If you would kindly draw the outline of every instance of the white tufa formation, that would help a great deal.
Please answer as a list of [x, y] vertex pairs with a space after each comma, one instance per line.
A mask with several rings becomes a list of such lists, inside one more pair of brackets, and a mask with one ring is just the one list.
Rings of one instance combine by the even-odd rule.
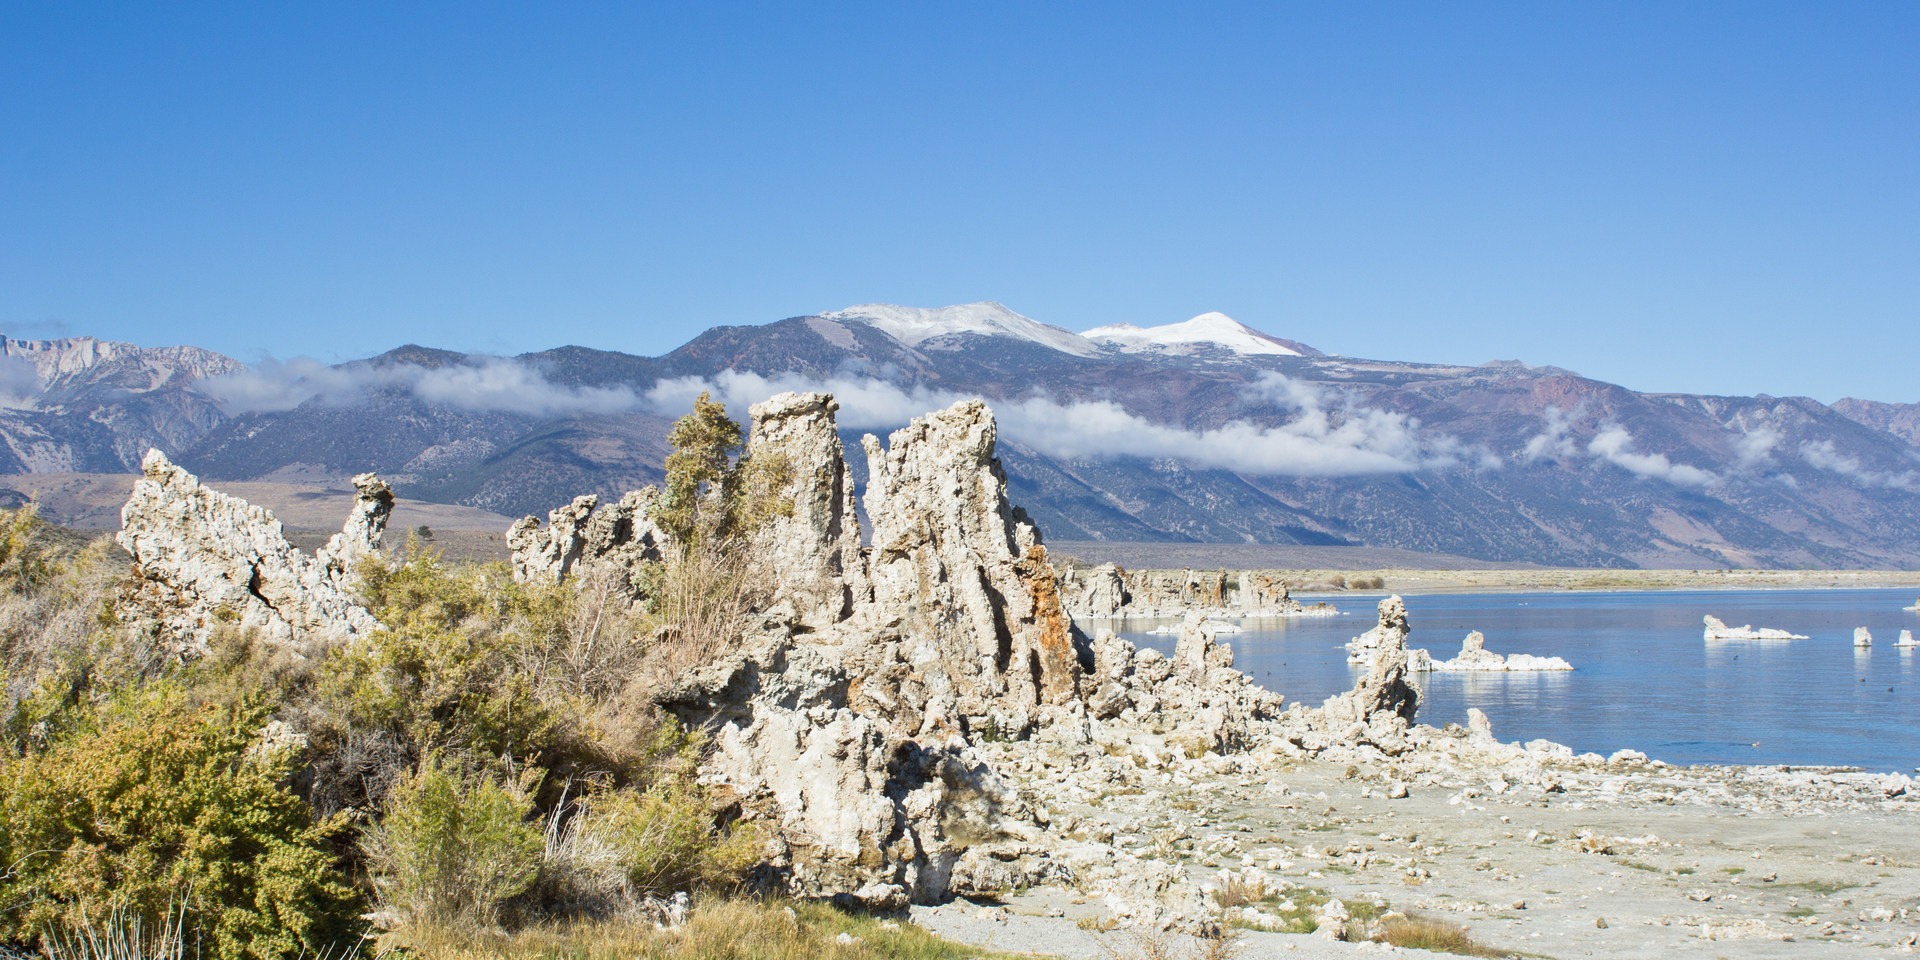
[[143, 474], [122, 510], [123, 528], [115, 540], [133, 556], [138, 601], [154, 610], [164, 632], [182, 656], [203, 654], [210, 632], [220, 623], [260, 630], [268, 640], [308, 653], [323, 643], [362, 636], [379, 627], [372, 615], [351, 597], [352, 568], [363, 557], [378, 551], [394, 500], [390, 487], [371, 473], [354, 477], [357, 501], [342, 530], [310, 558], [291, 545], [271, 512], [208, 488], [154, 449], [143, 460]]
[[1460, 653], [1452, 660], [1434, 660], [1426, 649], [1413, 649], [1409, 651], [1409, 671], [1414, 672], [1547, 672], [1572, 671], [1572, 665], [1560, 657], [1542, 657], [1526, 654], [1502, 655], [1486, 650], [1484, 634], [1473, 630], [1464, 639]]

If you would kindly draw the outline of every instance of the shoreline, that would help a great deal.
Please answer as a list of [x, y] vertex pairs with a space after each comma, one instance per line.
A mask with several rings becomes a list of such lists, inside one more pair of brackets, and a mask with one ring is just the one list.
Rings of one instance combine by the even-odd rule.
[[[1446, 570], [1391, 568], [1366, 571], [1338, 571], [1322, 569], [1273, 569], [1257, 571], [1286, 580], [1296, 598], [1323, 599], [1381, 594], [1588, 592], [1637, 592], [1693, 590], [1722, 591], [1816, 589], [1920, 589], [1920, 571], [1822, 570], [1622, 570], [1599, 568], [1516, 569], [1499, 570]], [[1358, 589], [1339, 586], [1356, 579], [1368, 584]]]

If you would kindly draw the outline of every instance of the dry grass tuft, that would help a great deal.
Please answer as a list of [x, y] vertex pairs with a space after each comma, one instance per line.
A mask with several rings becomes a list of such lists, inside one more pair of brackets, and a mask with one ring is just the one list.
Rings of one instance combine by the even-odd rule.
[[1500, 958], [1512, 956], [1512, 952], [1499, 950], [1475, 941], [1464, 927], [1442, 921], [1416, 916], [1397, 916], [1383, 919], [1374, 926], [1373, 940], [1399, 947], [1441, 952], [1473, 957]]
[[648, 923], [625, 921], [545, 925], [508, 933], [413, 926], [384, 936], [380, 945], [382, 957], [445, 960], [768, 960], [959, 960], [1008, 957], [944, 941], [911, 924], [840, 912], [826, 905], [733, 899], [698, 903], [684, 927], [667, 931]]

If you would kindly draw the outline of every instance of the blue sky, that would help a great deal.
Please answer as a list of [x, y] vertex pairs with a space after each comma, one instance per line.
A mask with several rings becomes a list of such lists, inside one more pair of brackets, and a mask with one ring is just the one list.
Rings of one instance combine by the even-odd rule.
[[407, 342], [508, 354], [570, 343], [656, 355], [714, 324], [754, 324], [873, 300], [928, 306], [987, 299], [1072, 330], [1109, 322], [1166, 323], [1212, 309], [1338, 354], [1444, 362], [1520, 358], [1647, 390], [1920, 400], [1920, 3], [578, 4], [81, 5], [0, 0], [0, 329], [14, 336], [85, 334], [149, 344], [194, 343], [242, 357], [352, 359]]

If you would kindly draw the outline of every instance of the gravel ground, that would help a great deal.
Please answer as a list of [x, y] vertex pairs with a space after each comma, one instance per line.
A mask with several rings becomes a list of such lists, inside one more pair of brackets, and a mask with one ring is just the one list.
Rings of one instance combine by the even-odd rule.
[[[1152, 945], [1126, 930], [1098, 933], [1080, 927], [1075, 920], [1026, 914], [1005, 907], [958, 900], [940, 907], [913, 907], [912, 921], [947, 939], [990, 950], [1083, 960], [1107, 960], [1152, 957]], [[1275, 957], [1321, 960], [1354, 957], [1427, 957], [1433, 954], [1372, 943], [1345, 943], [1307, 935], [1240, 931], [1233, 947], [1233, 955], [1241, 960]], [[1190, 936], [1172, 935], [1159, 942], [1176, 956], [1205, 957], [1205, 945]]]

